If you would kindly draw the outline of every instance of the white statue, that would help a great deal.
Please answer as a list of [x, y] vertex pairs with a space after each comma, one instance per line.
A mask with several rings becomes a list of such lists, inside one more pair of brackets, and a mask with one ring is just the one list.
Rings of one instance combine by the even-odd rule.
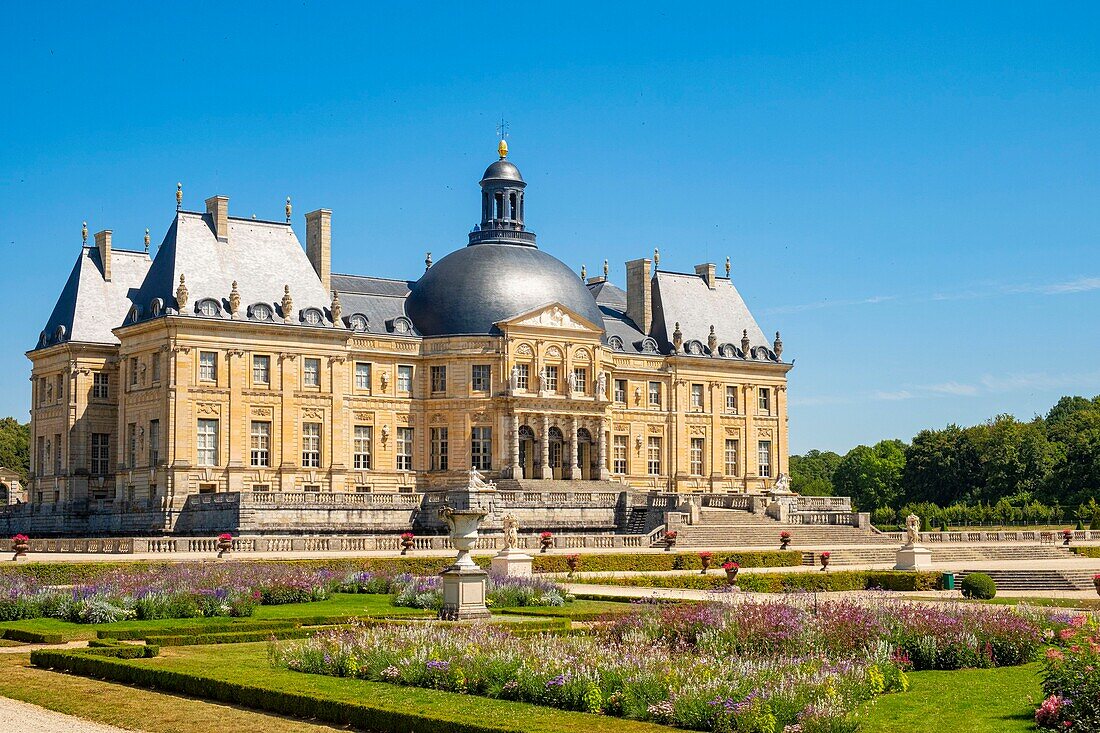
[[545, 391], [548, 382], [547, 371], [545, 367], [544, 369], [540, 371], [538, 376], [539, 382], [539, 391]]
[[477, 468], [471, 468], [469, 472], [468, 489], [492, 489], [496, 487], [493, 484], [485, 481], [483, 476]]
[[774, 485], [773, 490], [777, 492], [788, 493], [790, 490], [791, 481], [790, 476], [786, 473], [780, 473]]
[[575, 372], [570, 371], [567, 377], [568, 386], [570, 393], [575, 392], [577, 387], [577, 381]]
[[919, 541], [919, 535], [921, 522], [919, 517], [914, 514], [910, 514], [906, 519], [906, 545], [916, 545]]
[[519, 370], [517, 365], [513, 365], [509, 377], [509, 386], [512, 391], [518, 389], [519, 379]]
[[502, 549], [506, 550], [517, 547], [519, 542], [518, 537], [518, 521], [515, 515], [511, 513], [506, 513], [503, 517], [504, 546]]
[[597, 376], [597, 395], [601, 397], [605, 396], [606, 390], [606, 372], [600, 371]]

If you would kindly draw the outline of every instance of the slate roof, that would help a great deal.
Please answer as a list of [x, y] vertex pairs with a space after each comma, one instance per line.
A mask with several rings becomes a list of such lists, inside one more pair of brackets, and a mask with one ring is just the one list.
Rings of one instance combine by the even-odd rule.
[[[41, 334], [36, 348], [43, 348], [69, 340], [103, 344], [120, 344], [112, 330], [122, 323], [132, 304], [130, 297], [145, 277], [150, 266], [150, 257], [145, 253], [114, 249], [112, 253], [112, 281], [104, 281], [98, 248], [83, 247], [58, 300]], [[59, 327], [64, 329], [59, 335]]]
[[679, 322], [684, 344], [694, 339], [707, 344], [710, 327], [714, 325], [719, 344], [730, 343], [740, 349], [742, 334], [747, 330], [751, 347], [771, 347], [771, 340], [767, 339], [736, 288], [729, 279], [717, 278], [715, 289], [711, 290], [700, 275], [668, 272], [657, 272], [653, 279], [653, 294], [654, 306], [652, 335], [661, 345], [663, 350], [670, 350], [676, 322]]
[[[367, 318], [368, 326], [366, 330], [371, 333], [385, 333], [401, 336], [419, 337], [420, 333], [406, 311], [405, 305], [412, 283], [408, 281], [344, 274], [332, 274], [331, 285], [339, 294], [345, 322], [349, 322], [353, 315], [361, 314]], [[410, 329], [406, 332], [401, 333], [396, 319], [405, 318]]]

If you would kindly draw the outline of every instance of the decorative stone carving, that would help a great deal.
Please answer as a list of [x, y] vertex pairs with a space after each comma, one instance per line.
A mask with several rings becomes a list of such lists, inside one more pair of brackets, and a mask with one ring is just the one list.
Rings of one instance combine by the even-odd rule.
[[179, 280], [179, 284], [176, 290], [175, 294], [178, 310], [181, 315], [185, 313], [187, 306], [189, 296], [189, 292], [185, 283], [185, 276], [181, 273]]
[[567, 378], [568, 387], [571, 394], [576, 391], [577, 385], [576, 375], [573, 371], [569, 371]]
[[747, 335], [747, 329], [744, 329], [741, 341], [741, 349], [743, 358], [747, 359], [750, 358], [750, 341]]
[[284, 294], [281, 302], [281, 306], [284, 319], [284, 322], [288, 323], [291, 322], [291, 315], [293, 311], [293, 300], [290, 293], [289, 285], [284, 285]]
[[683, 341], [683, 335], [678, 320], [675, 324], [675, 328], [673, 334], [673, 353], [680, 353]]
[[916, 514], [909, 514], [906, 519], [906, 545], [911, 546], [919, 543], [919, 535], [921, 520]]
[[714, 325], [711, 325], [708, 337], [708, 350], [711, 356], [716, 356], [718, 342]]
[[241, 297], [238, 288], [238, 284], [235, 280], [232, 282], [231, 291], [229, 297], [229, 312], [232, 319], [237, 319], [241, 301]]
[[518, 389], [519, 379], [519, 370], [517, 365], [513, 365], [509, 375], [509, 389], [513, 391]]
[[380, 381], [381, 388], [384, 392], [388, 389], [389, 379], [389, 371], [383, 370], [380, 375]]
[[607, 379], [605, 371], [600, 371], [597, 376], [597, 396], [601, 398], [606, 397]]
[[342, 327], [341, 314], [342, 316], [342, 306], [339, 297], [338, 292], [332, 291], [332, 297], [331, 306], [330, 306], [332, 322], [334, 327]]
[[773, 345], [773, 350], [777, 359], [781, 357], [783, 349], [783, 343], [780, 337], [780, 333], [781, 332], [777, 331]]

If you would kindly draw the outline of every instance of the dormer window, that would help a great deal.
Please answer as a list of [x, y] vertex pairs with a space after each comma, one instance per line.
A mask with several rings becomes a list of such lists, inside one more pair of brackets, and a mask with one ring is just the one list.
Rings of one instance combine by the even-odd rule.
[[411, 332], [412, 328], [411, 323], [408, 318], [403, 316], [394, 319], [392, 322], [392, 328], [394, 333], [405, 334]]
[[360, 313], [357, 313], [350, 316], [349, 320], [349, 324], [352, 330], [356, 332], [366, 332], [369, 328], [369, 322], [366, 316]]
[[611, 349], [615, 351], [620, 352], [624, 351], [624, 347], [623, 340], [618, 336], [613, 336], [608, 339], [608, 344]]
[[153, 317], [159, 317], [163, 313], [164, 307], [164, 301], [160, 298], [154, 298], [150, 304], [150, 315]]
[[251, 307], [251, 316], [254, 320], [263, 321], [271, 321], [273, 318], [273, 310], [271, 306], [265, 303], [257, 303]]
[[220, 315], [221, 310], [216, 300], [207, 298], [200, 301], [196, 304], [197, 312], [201, 315], [207, 317], [216, 317]]
[[302, 311], [302, 321], [307, 325], [315, 326], [320, 325], [323, 321], [323, 315], [320, 310], [313, 308], [309, 308]]

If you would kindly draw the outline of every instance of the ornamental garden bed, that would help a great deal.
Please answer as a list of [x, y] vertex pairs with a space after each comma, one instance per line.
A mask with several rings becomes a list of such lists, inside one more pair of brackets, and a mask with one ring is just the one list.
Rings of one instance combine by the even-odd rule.
[[[742, 574], [737, 576], [737, 586], [743, 591], [770, 593], [786, 593], [802, 591], [816, 591], [823, 592], [879, 589], [894, 591], [910, 591], [937, 590], [941, 588], [942, 573], [923, 571], [846, 571], [791, 573], [764, 573]], [[611, 586], [667, 588], [715, 591], [729, 590], [730, 586], [726, 577], [717, 575], [660, 575], [602, 576], [586, 577], [581, 574], [573, 577], [570, 583], [582, 585], [588, 583]]]

